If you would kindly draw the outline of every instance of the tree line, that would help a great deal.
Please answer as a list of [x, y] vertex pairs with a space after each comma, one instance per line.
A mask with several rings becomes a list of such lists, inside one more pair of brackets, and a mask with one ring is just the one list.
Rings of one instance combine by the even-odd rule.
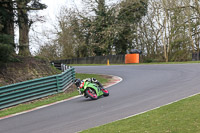
[[[32, 24], [39, 19], [39, 17], [35, 18], [30, 18], [28, 14], [32, 11], [41, 10], [46, 8], [46, 5], [41, 3], [40, 0], [0, 0], [0, 61], [5, 61], [3, 62], [9, 61], [12, 56], [16, 55], [16, 50], [14, 49], [18, 48], [19, 52], [17, 53], [22, 56], [31, 56], [30, 50], [29, 47], [29, 31]], [[16, 26], [20, 27], [19, 28], [19, 44], [15, 44], [14, 40], [15, 36]]]
[[[191, 53], [199, 52], [200, 16], [200, 0], [184, 0], [180, 1], [174, 0], [119, 0], [118, 3], [112, 3], [107, 0], [82, 0], [84, 4], [84, 9], [80, 9], [76, 7], [69, 9], [66, 4], [60, 9], [60, 13], [57, 17], [57, 24], [53, 33], [48, 33], [56, 36], [53, 38], [49, 38], [40, 48], [36, 55], [48, 58], [51, 60], [82, 57], [124, 54], [131, 49], [140, 49], [143, 53], [143, 58], [145, 62], [158, 61], [182, 61], [191, 60]], [[28, 56], [30, 55], [29, 44], [29, 38], [28, 33], [33, 20], [28, 17], [28, 13], [32, 11], [44, 9], [47, 7], [38, 0], [0, 0], [1, 5], [0, 6], [0, 46], [1, 54], [0, 58], [12, 54], [16, 45], [19, 49], [19, 55]], [[14, 44], [14, 30], [16, 25], [19, 26], [19, 45]], [[4, 53], [3, 51], [9, 51]]]
[[[192, 53], [199, 52], [200, 14], [200, 0], [184, 0], [180, 1], [174, 0], [122, 0], [116, 4], [106, 4], [106, 0], [83, 0], [85, 4], [85, 9], [80, 12], [78, 8], [69, 9], [65, 7], [61, 9], [60, 15], [58, 17], [59, 30], [54, 34], [58, 35], [48, 45], [42, 46], [38, 54], [39, 55], [48, 57], [53, 59], [60, 58], [64, 59], [68, 58], [93, 56], [115, 54], [124, 54], [131, 49], [141, 49], [143, 52], [143, 59], [145, 62], [158, 61], [182, 61], [191, 60]], [[47, 49], [51, 49], [53, 50], [48, 54]]]
[[146, 52], [146, 58], [150, 60], [159, 61], [183, 61], [192, 60], [192, 53], [199, 53], [200, 21], [200, 0], [183, 0], [179, 1], [175, 0], [149, 0], [148, 5], [149, 6], [148, 13], [142, 20], [138, 25], [136, 34], [135, 43], [134, 47], [137, 47], [141, 49]]
[[66, 7], [62, 7], [58, 16], [58, 30], [54, 33], [56, 34], [56, 38], [52, 40], [45, 45], [40, 48], [38, 55], [53, 59], [64, 58], [62, 59], [77, 57], [102, 56], [104, 55], [117, 54], [125, 54], [127, 50], [132, 48], [132, 41], [135, 37], [136, 24], [141, 21], [142, 17], [144, 17], [147, 13], [147, 0], [122, 0], [118, 3], [111, 4], [107, 4], [108, 0], [82, 0], [85, 6], [80, 12], [78, 8], [74, 8], [70, 9]]

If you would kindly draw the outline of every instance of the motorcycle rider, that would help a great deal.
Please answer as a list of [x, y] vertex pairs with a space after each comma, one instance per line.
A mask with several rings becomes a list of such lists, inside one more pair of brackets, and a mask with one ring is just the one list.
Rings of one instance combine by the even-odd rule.
[[78, 90], [81, 95], [80, 88], [80, 87], [83, 82], [87, 82], [96, 83], [98, 85], [100, 85], [98, 86], [102, 89], [104, 89], [103, 85], [96, 79], [94, 78], [85, 78], [87, 79], [83, 79], [82, 81], [79, 79], [75, 79], [75, 82], [74, 82], [77, 87]]

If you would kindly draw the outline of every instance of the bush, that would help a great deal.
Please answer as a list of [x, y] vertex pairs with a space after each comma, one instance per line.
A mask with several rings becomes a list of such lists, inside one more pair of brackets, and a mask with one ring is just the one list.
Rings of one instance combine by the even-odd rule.
[[15, 45], [13, 41], [13, 37], [11, 35], [5, 34], [1, 34], [0, 37], [0, 43], [3, 44], [8, 44], [12, 46], [14, 50]]
[[143, 62], [145, 63], [149, 63], [153, 62], [153, 59], [147, 58], [146, 60], [145, 58]]
[[13, 52], [13, 47], [11, 45], [7, 44], [1, 44], [0, 42], [0, 61], [5, 62], [9, 61], [9, 59], [10, 59]]

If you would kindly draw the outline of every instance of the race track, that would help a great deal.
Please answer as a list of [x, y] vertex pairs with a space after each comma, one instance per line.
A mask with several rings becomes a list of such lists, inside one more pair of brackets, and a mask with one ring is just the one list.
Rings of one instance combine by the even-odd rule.
[[34, 111], [6, 119], [0, 120], [0, 133], [71, 133], [107, 123], [152, 109], [173, 102], [200, 92], [200, 64], [178, 64], [176, 65], [143, 65], [99, 66], [75, 67], [77, 73], [92, 73], [112, 75], [122, 77], [123, 81], [116, 85], [108, 88], [110, 95], [109, 97], [104, 97], [94, 101], [80, 97], [72, 100]]

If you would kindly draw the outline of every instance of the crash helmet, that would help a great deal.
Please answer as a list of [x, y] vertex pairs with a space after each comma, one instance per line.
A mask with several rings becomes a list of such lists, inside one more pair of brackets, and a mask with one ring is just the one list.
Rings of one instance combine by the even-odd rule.
[[79, 87], [81, 83], [81, 80], [79, 79], [75, 79], [75, 82], [74, 82], [77, 87]]
[[96, 82], [98, 81], [94, 78], [91, 78], [91, 81], [95, 83]]

